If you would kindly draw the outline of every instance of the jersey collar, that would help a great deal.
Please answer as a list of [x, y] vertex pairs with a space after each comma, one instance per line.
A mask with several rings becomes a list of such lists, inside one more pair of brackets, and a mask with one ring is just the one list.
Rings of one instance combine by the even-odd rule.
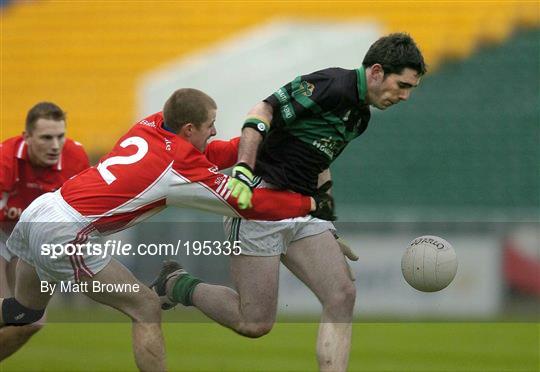
[[367, 86], [364, 66], [359, 67], [361, 68], [356, 69], [357, 77], [357, 86], [359, 99], [365, 104], [367, 91]]
[[173, 129], [167, 126], [165, 122], [162, 123], [162, 128], [167, 131], [174, 134], [177, 134]]

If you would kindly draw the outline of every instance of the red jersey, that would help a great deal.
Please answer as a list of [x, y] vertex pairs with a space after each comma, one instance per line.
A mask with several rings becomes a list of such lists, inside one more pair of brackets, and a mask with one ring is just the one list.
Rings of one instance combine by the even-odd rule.
[[163, 117], [161, 112], [150, 116], [136, 123], [115, 145], [111, 152], [102, 158], [99, 163], [66, 182], [60, 190], [62, 196], [70, 206], [92, 221], [92, 227], [101, 232], [118, 231], [149, 217], [169, 205], [199, 209], [230, 216], [264, 220], [279, 220], [292, 217], [303, 216], [309, 213], [311, 205], [310, 198], [296, 193], [266, 189], [255, 189], [252, 200], [253, 208], [245, 210], [239, 210], [236, 198], [231, 197], [231, 192], [227, 187], [229, 176], [218, 172], [218, 170], [233, 166], [237, 159], [239, 138], [228, 141], [211, 141], [203, 154], [185, 139], [162, 128]]
[[22, 136], [18, 136], [6, 140], [0, 144], [0, 182], [1, 206], [0, 221], [17, 221], [23, 210], [35, 199], [41, 195], [59, 189], [64, 182], [89, 166], [88, 158], [82, 146], [78, 143], [70, 139], [66, 140], [57, 164], [50, 167], [33, 167], [29, 160], [27, 146]]

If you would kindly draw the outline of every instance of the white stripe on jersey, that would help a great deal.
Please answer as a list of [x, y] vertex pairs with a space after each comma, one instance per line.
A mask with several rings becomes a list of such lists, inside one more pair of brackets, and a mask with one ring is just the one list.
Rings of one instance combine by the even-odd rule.
[[18, 158], [22, 158], [24, 146], [25, 146], [25, 141], [22, 141], [19, 146], [17, 150], [17, 152], [16, 157]]
[[218, 188], [217, 191], [224, 199], [227, 199], [227, 192], [230, 196], [230, 194], [229, 190], [227, 186], [228, 182], [228, 176], [225, 176], [222, 182]]
[[216, 190], [218, 193], [219, 194], [221, 195], [221, 191], [223, 188], [223, 187], [226, 183], [227, 182], [222, 182], [221, 185], [220, 184]]
[[[217, 191], [202, 182], [191, 182], [185, 177], [173, 169], [169, 193], [167, 199], [167, 205], [173, 205], [183, 207], [188, 207], [233, 217], [242, 217]], [[226, 194], [228, 189], [226, 187], [222, 193]]]
[[98, 218], [135, 211], [147, 205], [163, 199], [167, 194], [170, 178], [170, 171], [171, 171], [173, 162], [171, 162], [159, 176], [143, 191], [131, 199], [119, 206], [100, 215], [89, 215], [88, 218]]
[[60, 153], [57, 164], [57, 170], [62, 170], [62, 152], [60, 152]]
[[0, 202], [0, 209], [4, 209], [5, 205], [6, 206], [9, 199], [9, 193], [7, 192], [2, 192], [2, 194]]

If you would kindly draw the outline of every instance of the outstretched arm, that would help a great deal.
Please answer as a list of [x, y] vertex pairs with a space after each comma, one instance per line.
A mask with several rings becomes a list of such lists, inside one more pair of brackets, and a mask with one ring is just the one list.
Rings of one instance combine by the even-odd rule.
[[252, 209], [243, 209], [239, 207], [238, 199], [232, 196], [231, 191], [227, 189], [226, 185], [229, 179], [227, 175], [211, 171], [207, 168], [190, 168], [188, 169], [173, 169], [173, 174], [171, 178], [167, 198], [167, 204], [172, 205], [197, 209], [228, 216], [262, 220], [278, 220], [306, 215], [316, 209], [315, 201], [310, 197], [291, 192], [266, 189], [256, 189], [253, 194], [255, 205]]

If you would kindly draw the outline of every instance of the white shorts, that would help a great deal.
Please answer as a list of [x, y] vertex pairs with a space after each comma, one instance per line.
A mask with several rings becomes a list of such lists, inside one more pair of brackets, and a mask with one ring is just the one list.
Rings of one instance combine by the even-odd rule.
[[43, 254], [43, 245], [59, 244], [63, 245], [70, 244], [83, 244], [89, 241], [91, 242], [99, 239], [99, 235], [92, 227], [89, 220], [83, 216], [65, 202], [58, 190], [57, 192], [44, 194], [35, 200], [25, 209], [7, 242], [7, 246], [10, 252], [34, 267], [41, 280], [53, 282], [60, 281], [79, 280], [82, 275], [92, 277], [107, 265], [111, 258], [110, 256], [69, 254], [65, 253], [54, 258], [51, 254]]
[[285, 254], [289, 245], [293, 242], [300, 239], [322, 233], [328, 230], [335, 231], [334, 225], [331, 222], [308, 216], [275, 221], [244, 220], [239, 218], [225, 217], [224, 224], [229, 241], [240, 241], [241, 250], [241, 254], [253, 256], [273, 256]]
[[[245, 220], [240, 218], [224, 217], [224, 228], [230, 242], [239, 241], [243, 255], [260, 256], [274, 256], [282, 254], [286, 254], [287, 249], [291, 242], [307, 237], [320, 234], [328, 230], [335, 231], [335, 227], [331, 222], [309, 216], [305, 216], [275, 221]], [[264, 188], [275, 189], [275, 186], [262, 180], [256, 188]]]

